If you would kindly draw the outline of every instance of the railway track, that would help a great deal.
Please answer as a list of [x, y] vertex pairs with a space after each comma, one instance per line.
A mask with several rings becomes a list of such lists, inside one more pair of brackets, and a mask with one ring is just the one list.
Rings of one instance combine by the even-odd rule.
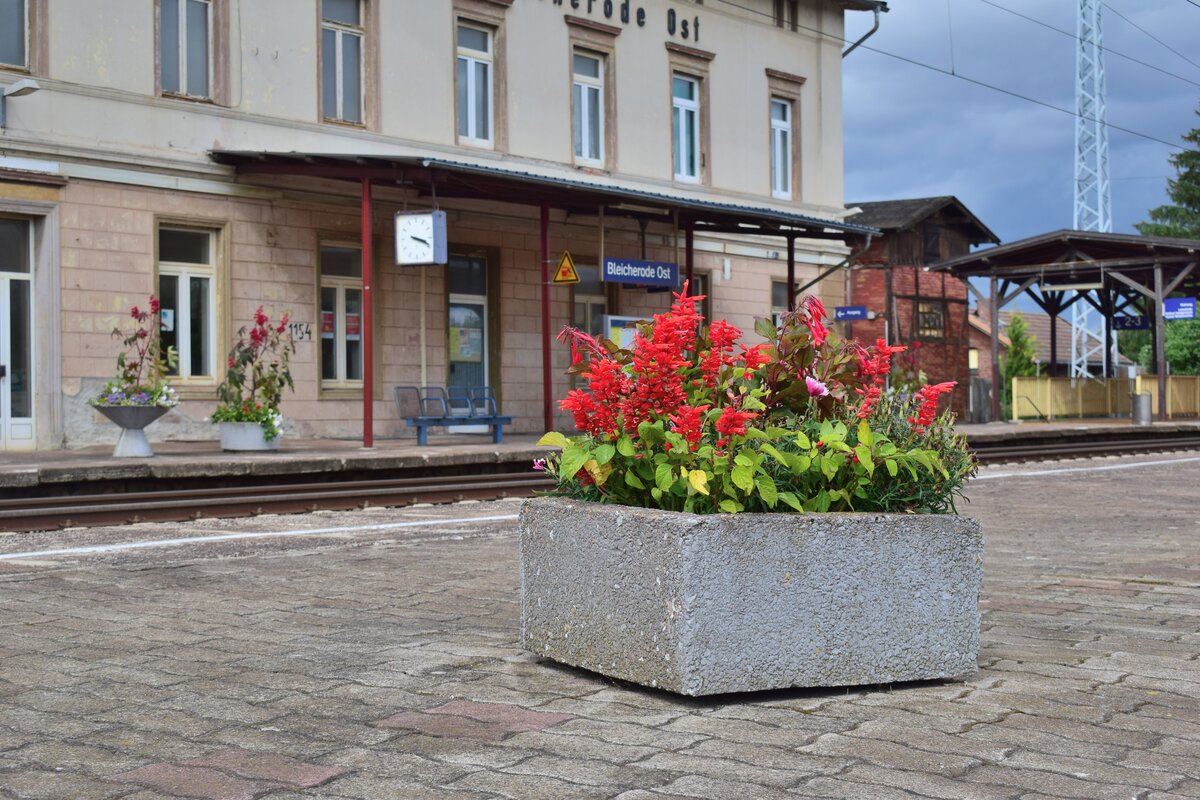
[[[0, 531], [27, 532], [66, 528], [269, 514], [300, 513], [317, 510], [349, 510], [375, 506], [403, 506], [418, 503], [443, 503], [531, 496], [537, 491], [550, 489], [553, 483], [541, 473], [523, 471], [500, 474], [411, 477], [225, 487], [211, 487], [83, 494], [64, 496], [0, 499]], [[1200, 449], [1200, 437], [1142, 437], [1118, 441], [1081, 440], [1049, 443], [979, 443], [973, 447], [981, 464], [992, 464]]]

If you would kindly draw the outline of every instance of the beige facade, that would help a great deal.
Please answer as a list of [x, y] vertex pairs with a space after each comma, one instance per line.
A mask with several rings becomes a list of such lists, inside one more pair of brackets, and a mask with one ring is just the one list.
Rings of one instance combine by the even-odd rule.
[[[775, 26], [772, 2], [704, 3], [663, 0], [350, 0], [122, 0], [26, 0], [24, 62], [0, 66], [0, 84], [33, 77], [41, 91], [8, 99], [7, 127], [0, 132], [0, 218], [27, 224], [33, 305], [30, 331], [35, 438], [0, 437], [0, 448], [74, 446], [112, 439], [86, 402], [113, 373], [117, 344], [108, 333], [170, 275], [188, 276], [159, 253], [164, 230], [205, 234], [211, 249], [198, 273], [208, 284], [206, 375], [174, 380], [185, 402], [151, 429], [152, 438], [212, 438], [204, 419], [215, 403], [216, 365], [258, 305], [297, 321], [296, 392], [284, 400], [285, 430], [307, 436], [361, 436], [362, 388], [350, 372], [322, 380], [321, 247], [358, 247], [360, 232], [358, 185], [337, 180], [240, 175], [210, 158], [214, 150], [434, 157], [642, 191], [838, 220], [842, 209], [841, 2], [803, 1], [796, 31]], [[518, 432], [542, 428], [539, 210], [527, 205], [446, 200], [450, 250], [487, 273], [484, 369]], [[396, 267], [390, 228], [395, 211], [427, 207], [432, 200], [381, 182], [375, 188], [374, 250], [375, 436], [406, 436], [389, 397], [392, 385], [446, 385], [449, 375], [450, 308], [462, 300], [447, 284], [448, 267]], [[782, 238], [696, 235], [695, 273], [710, 296], [707, 311], [747, 329], [772, 310], [772, 285], [785, 279], [787, 246]], [[666, 223], [650, 226], [643, 241], [632, 221], [611, 217], [601, 238], [598, 218], [552, 212], [550, 252], [570, 251], [579, 265], [594, 266], [599, 253], [680, 263], [683, 236]], [[680, 131], [673, 119], [673, 77], [692, 81], [696, 91], [695, 176], [680, 173]], [[772, 191], [771, 99], [790, 103], [790, 200]], [[583, 83], [598, 88], [600, 158], [578, 157], [573, 116]], [[670, 295], [612, 284], [595, 297], [609, 314], [643, 315], [665, 307]], [[797, 281], [806, 283], [847, 254], [840, 242], [799, 240]], [[477, 95], [488, 108], [465, 119], [457, 63], [479, 56]], [[552, 288], [552, 331], [574, 322], [582, 291]], [[554, 348], [555, 397], [565, 394], [567, 353]], [[575, 54], [599, 63], [596, 79], [577, 78]], [[818, 287], [828, 303], [840, 300], [840, 279]], [[343, 71], [327, 70], [330, 41], [344, 57]], [[167, 28], [162, 19], [180, 10], [193, 28]], [[188, 45], [203, 47], [203, 73], [189, 57]], [[184, 43], [179, 65], [164, 38]], [[336, 11], [357, 8], [357, 20], [347, 24]], [[455, 36], [461, 25], [483, 37]]]

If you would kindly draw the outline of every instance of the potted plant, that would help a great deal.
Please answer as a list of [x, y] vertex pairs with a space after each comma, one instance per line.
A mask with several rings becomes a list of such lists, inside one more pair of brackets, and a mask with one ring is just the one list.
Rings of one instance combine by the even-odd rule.
[[295, 351], [294, 341], [288, 329], [288, 314], [284, 314], [278, 324], [272, 325], [261, 305], [255, 312], [253, 325], [238, 330], [238, 340], [228, 355], [226, 377], [217, 390], [219, 405], [210, 417], [211, 422], [219, 424], [221, 447], [228, 451], [261, 451], [278, 449], [282, 423], [282, 416], [279, 409], [285, 387], [294, 391], [294, 385], [289, 366], [290, 357]]
[[124, 350], [117, 355], [117, 377], [107, 382], [99, 395], [90, 399], [87, 403], [120, 427], [122, 431], [113, 453], [114, 457], [152, 457], [154, 453], [143, 430], [179, 403], [174, 391], [165, 380], [165, 373], [177, 365], [177, 356], [173, 348], [162, 349], [160, 335], [160, 301], [151, 295], [148, 310], [133, 306], [129, 313], [137, 326], [128, 334], [117, 327], [112, 332], [113, 337], [122, 339]]
[[975, 671], [978, 649], [982, 538], [977, 522], [950, 512], [976, 463], [938, 401], [954, 384], [927, 386], [907, 396], [885, 390], [891, 356], [904, 348], [835, 340], [825, 326], [825, 308], [810, 297], [776, 327], [764, 319], [755, 326], [766, 342], [750, 347], [737, 344], [742, 332], [721, 320], [703, 328], [692, 296], [677, 295], [670, 311], [641, 324], [629, 349], [567, 328], [575, 372], [587, 383], [561, 401], [582, 433], [572, 437], [550, 432], [540, 441], [561, 450], [540, 465], [558, 482], [554, 495], [527, 501], [520, 514], [521, 636], [524, 647], [549, 658], [633, 682], [691, 695], [781, 688], [871, 684], [961, 676]]

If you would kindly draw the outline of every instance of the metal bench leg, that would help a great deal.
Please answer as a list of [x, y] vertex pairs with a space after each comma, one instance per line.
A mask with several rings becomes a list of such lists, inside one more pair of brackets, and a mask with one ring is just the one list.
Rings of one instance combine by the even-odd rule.
[[493, 430], [493, 443], [502, 443], [503, 439], [503, 433], [501, 424], [496, 424], [492, 426]]
[[428, 430], [428, 426], [418, 426], [418, 442], [419, 446], [423, 446], [427, 445]]

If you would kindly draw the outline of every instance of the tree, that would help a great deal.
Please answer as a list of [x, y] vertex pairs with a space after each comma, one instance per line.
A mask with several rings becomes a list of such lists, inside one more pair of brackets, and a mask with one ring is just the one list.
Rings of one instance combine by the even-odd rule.
[[[1200, 239], [1200, 128], [1194, 128], [1181, 138], [1192, 146], [1170, 157], [1169, 161], [1176, 171], [1176, 178], [1168, 180], [1168, 196], [1174, 202], [1149, 210], [1150, 221], [1137, 224], [1133, 226], [1143, 235], [1194, 239]], [[1200, 108], [1196, 113], [1200, 117]]]
[[[1010, 343], [1006, 354], [1001, 363], [1001, 373], [1003, 384], [1003, 406], [1011, 411], [1012, 405], [1012, 381], [1013, 377], [1037, 376], [1039, 371], [1036, 359], [1037, 353], [1037, 339], [1029, 333], [1027, 324], [1020, 314], [1014, 312], [1007, 327], [1006, 332]], [[1010, 411], [1004, 411], [1004, 418], [1010, 417]]]

